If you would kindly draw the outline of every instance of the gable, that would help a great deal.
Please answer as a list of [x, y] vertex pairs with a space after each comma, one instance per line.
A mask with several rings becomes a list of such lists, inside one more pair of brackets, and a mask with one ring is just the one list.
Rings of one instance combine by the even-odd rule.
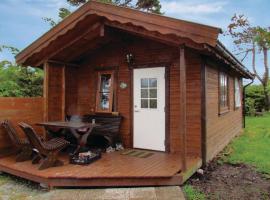
[[[26, 65], [32, 65], [36, 66], [42, 62], [41, 60], [47, 59], [47, 52], [51, 49], [57, 49], [62, 47], [68, 41], [70, 41], [79, 36], [87, 31], [89, 26], [92, 26], [96, 23], [102, 23], [124, 25], [132, 27], [140, 28], [152, 34], [167, 36], [169, 38], [171, 37], [174, 42], [176, 37], [177, 38], [187, 39], [199, 44], [207, 44], [213, 47], [217, 44], [217, 39], [220, 29], [213, 27], [199, 24], [176, 19], [154, 14], [147, 13], [132, 9], [116, 6], [109, 4], [99, 3], [94, 1], [90, 1], [81, 7], [64, 20], [26, 48], [16, 56], [16, 60], [19, 64]], [[175, 41], [180, 45], [182, 41]]]

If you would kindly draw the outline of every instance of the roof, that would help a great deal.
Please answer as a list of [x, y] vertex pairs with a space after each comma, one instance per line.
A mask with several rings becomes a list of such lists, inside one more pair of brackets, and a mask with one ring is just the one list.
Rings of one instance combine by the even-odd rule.
[[[102, 35], [102, 28], [104, 21], [109, 26], [117, 24], [124, 25], [127, 27], [135, 27], [139, 29], [144, 30], [155, 35], [160, 35], [173, 38], [173, 41], [180, 45], [182, 42], [174, 38], [183, 38], [196, 44], [203, 44], [208, 46], [211, 48], [215, 48], [219, 47], [218, 36], [221, 32], [220, 28], [210, 26], [186, 21], [155, 14], [143, 12], [141, 11], [129, 8], [116, 6], [111, 4], [102, 3], [94, 1], [89, 1], [46, 33], [23, 50], [15, 57], [18, 64], [25, 65], [38, 66], [47, 59], [49, 59], [52, 52], [66, 46], [66, 43], [71, 43], [72, 38], [85, 36], [81, 38], [81, 45], [90, 31], [97, 32]], [[85, 27], [92, 26], [96, 25], [95, 29], [89, 29]], [[240, 62], [235, 61], [239, 68], [244, 67], [238, 63]], [[78, 43], [77, 46], [79, 45], [79, 41], [75, 41]], [[235, 60], [235, 56], [231, 58]]]

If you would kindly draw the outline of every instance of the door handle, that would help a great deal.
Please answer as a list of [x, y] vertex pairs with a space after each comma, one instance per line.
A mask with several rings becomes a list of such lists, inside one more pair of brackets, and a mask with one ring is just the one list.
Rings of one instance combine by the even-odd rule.
[[134, 110], [134, 112], [141, 112], [138, 110]]

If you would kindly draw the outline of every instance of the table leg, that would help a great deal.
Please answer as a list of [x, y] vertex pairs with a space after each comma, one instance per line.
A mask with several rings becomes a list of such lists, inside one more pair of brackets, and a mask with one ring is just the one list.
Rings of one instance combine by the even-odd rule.
[[78, 153], [79, 149], [86, 146], [87, 142], [87, 139], [91, 132], [92, 132], [93, 128], [94, 127], [90, 127], [85, 133], [79, 134], [76, 129], [71, 128], [70, 130], [71, 132], [77, 140], [77, 143], [78, 145], [76, 149], [73, 154], [74, 154]]

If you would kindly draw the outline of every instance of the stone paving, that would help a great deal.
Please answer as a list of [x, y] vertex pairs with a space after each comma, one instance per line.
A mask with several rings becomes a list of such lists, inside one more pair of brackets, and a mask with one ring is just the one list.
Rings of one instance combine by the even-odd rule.
[[12, 177], [5, 175], [0, 175], [0, 200], [74, 200], [138, 200], [185, 200], [184, 196], [180, 187], [175, 186], [165, 187], [148, 187], [126, 188], [120, 188], [86, 189], [63, 189], [59, 188], [49, 191], [44, 191], [39, 188], [37, 184]]

